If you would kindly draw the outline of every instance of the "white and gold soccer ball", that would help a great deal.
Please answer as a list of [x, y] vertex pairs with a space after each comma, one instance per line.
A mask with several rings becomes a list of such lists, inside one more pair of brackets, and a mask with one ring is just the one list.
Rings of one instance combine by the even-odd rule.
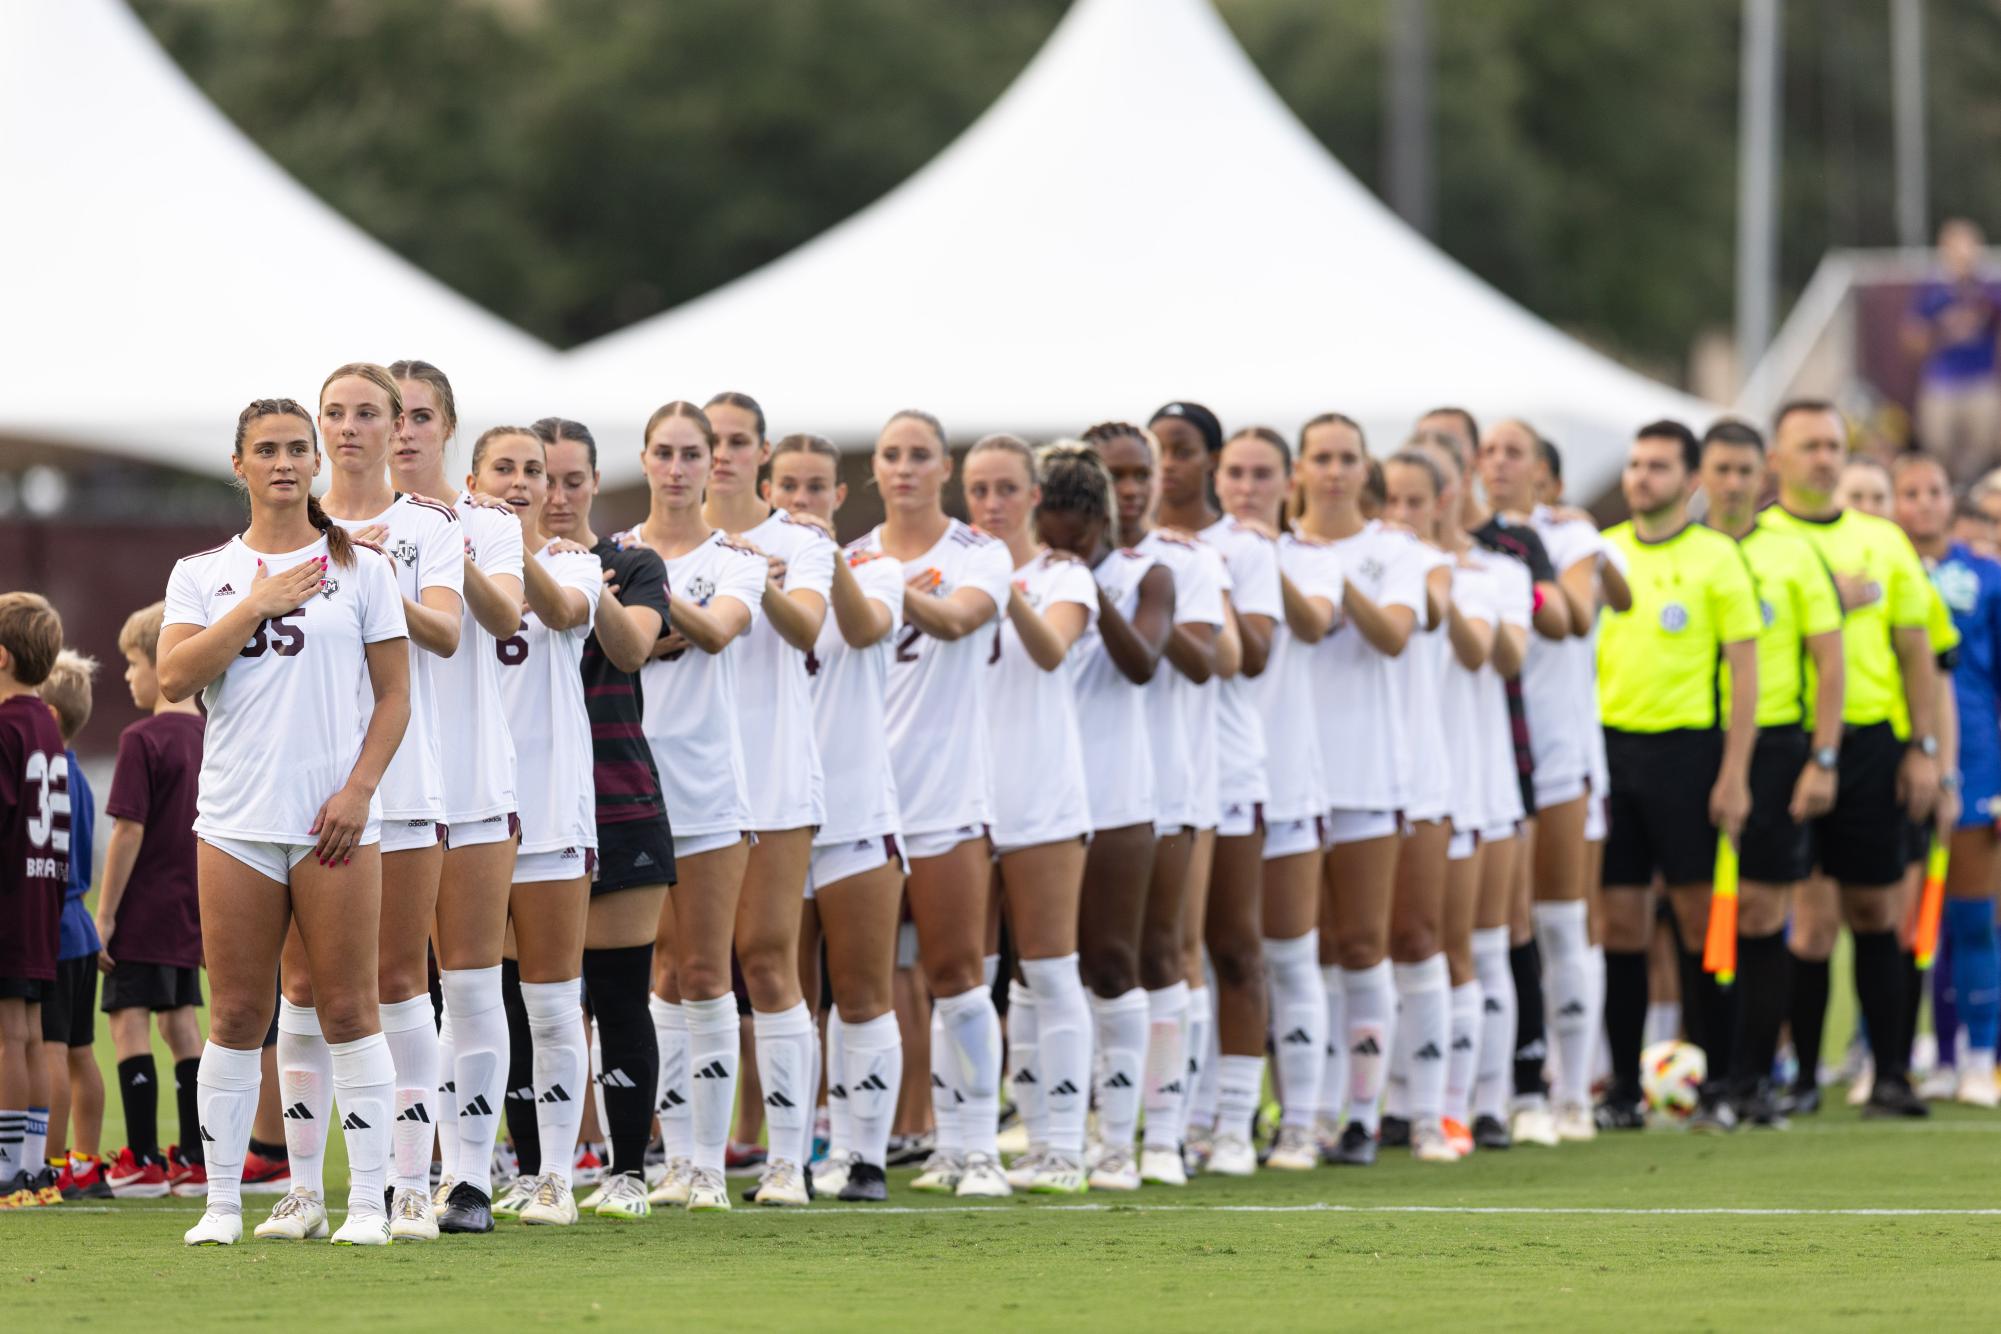
[[1655, 1043], [1645, 1049], [1641, 1056], [1641, 1085], [1649, 1109], [1678, 1121], [1686, 1118], [1697, 1108], [1701, 1084], [1707, 1076], [1706, 1055], [1702, 1049], [1684, 1041], [1668, 1040]]

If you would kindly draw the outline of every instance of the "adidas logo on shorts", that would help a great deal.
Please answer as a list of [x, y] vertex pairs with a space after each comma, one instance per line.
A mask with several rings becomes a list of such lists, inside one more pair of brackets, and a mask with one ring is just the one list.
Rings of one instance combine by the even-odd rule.
[[635, 856], [632, 865], [634, 869], [646, 868], [655, 865], [654, 859], [645, 851], [641, 851]]

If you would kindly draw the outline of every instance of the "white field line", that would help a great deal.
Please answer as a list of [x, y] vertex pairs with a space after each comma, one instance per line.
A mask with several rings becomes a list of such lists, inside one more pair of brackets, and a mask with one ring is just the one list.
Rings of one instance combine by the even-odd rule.
[[[1289, 1205], [1217, 1205], [1136, 1203], [1037, 1203], [1026, 1208], [1016, 1204], [916, 1206], [826, 1205], [803, 1209], [759, 1210], [749, 1215], [758, 1219], [800, 1217], [1005, 1213], [1020, 1216], [1028, 1212], [1102, 1213], [1203, 1213], [1286, 1214], [1663, 1217], [2001, 1217], [2001, 1207], [1979, 1208], [1887, 1207], [1697, 1207], [1527, 1206], [1434, 1205], [1352, 1205], [1324, 1202]], [[47, 1211], [47, 1215], [127, 1213], [198, 1216], [201, 1210], [190, 1208], [123, 1210], [110, 1206], [66, 1204]], [[16, 1216], [43, 1216], [43, 1210], [24, 1210]], [[345, 1214], [344, 1208], [328, 1208], [329, 1215]]]

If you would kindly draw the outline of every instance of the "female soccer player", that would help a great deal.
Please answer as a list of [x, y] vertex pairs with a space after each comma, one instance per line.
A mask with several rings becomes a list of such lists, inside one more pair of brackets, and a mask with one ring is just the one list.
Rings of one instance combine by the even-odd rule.
[[[379, 785], [408, 723], [408, 659], [402, 601], [388, 557], [356, 546], [310, 495], [321, 462], [311, 414], [291, 399], [252, 402], [238, 417], [233, 464], [250, 504], [250, 526], [223, 546], [177, 561], [170, 578], [158, 657], [159, 688], [175, 702], [203, 690], [208, 717], [196, 826], [205, 956], [210, 978], [210, 1028], [198, 1079], [209, 1188], [205, 1213], [184, 1237], [189, 1244], [233, 1244], [241, 1238], [241, 1173], [261, 1080], [260, 1058], [281, 951], [293, 920], [320, 984], [315, 997], [318, 1021], [328, 1041], [350, 1162], [349, 1213], [334, 1241], [385, 1246], [391, 1237], [383, 1199], [396, 1071], [377, 1014], [376, 968], [381, 887]], [[311, 1234], [325, 1236], [325, 1208], [314, 1198]], [[368, 680], [373, 706], [365, 712], [354, 682]]]
[[[595, 440], [588, 428], [575, 420], [545, 416], [531, 427], [547, 449], [549, 495], [541, 519], [546, 531], [591, 550], [607, 580], [580, 660], [586, 707], [591, 724], [599, 862], [590, 891], [582, 969], [598, 1046], [599, 1090], [613, 1158], [599, 1188], [579, 1206], [604, 1217], [632, 1220], [650, 1213], [644, 1161], [660, 1080], [660, 1038], [649, 996], [662, 905], [675, 872], [672, 833], [651, 749], [644, 738], [640, 674], [666, 621], [666, 567], [647, 547], [623, 548], [591, 531], [590, 515], [599, 484]], [[671, 1109], [661, 1110], [662, 1120], [686, 1127], [685, 1103], [677, 1123]], [[685, 1081], [686, 1021], [679, 1030]]]
[[515, 1188], [492, 1206], [496, 1214], [516, 1213], [523, 1223], [566, 1226], [578, 1218], [571, 1175], [590, 1071], [579, 1002], [589, 890], [596, 859], [597, 834], [589, 724], [579, 664], [604, 589], [599, 564], [589, 553], [553, 539], [541, 525], [548, 492], [546, 448], [532, 429], [496, 426], [481, 435], [473, 448], [471, 489], [500, 498], [519, 514], [524, 551], [524, 590], [527, 606], [520, 631], [496, 644], [502, 695], [519, 757], [516, 788], [522, 834], [509, 905], [524, 1021], [531, 1040], [536, 1139], [533, 1151], [523, 1151], [524, 1135], [516, 1137], [524, 1171]]
[[[828, 597], [830, 611], [804, 664], [811, 687], [813, 737], [825, 768], [825, 814], [812, 843], [809, 885], [826, 948], [827, 977], [835, 1005], [827, 1029], [826, 1061], [830, 1118], [829, 1162], [815, 1177], [816, 1188], [850, 1202], [886, 1200], [885, 1166], [903, 1065], [902, 1039], [892, 1007], [899, 911], [905, 868], [897, 843], [898, 804], [889, 751], [885, 701], [894, 643], [901, 627], [905, 590], [903, 567], [894, 557], [857, 550], [835, 561]], [[803, 522], [823, 524], [828, 537], [847, 488], [838, 481], [839, 450], [823, 437], [791, 434], [775, 445], [765, 498]]]
[[[1298, 723], [1316, 709], [1310, 650], [1336, 627], [1343, 580], [1334, 547], [1287, 532], [1277, 538], [1283, 617], [1273, 624], [1266, 667], [1256, 681], [1256, 704], [1265, 729], [1266, 783], [1260, 922], [1263, 954], [1270, 976], [1270, 1037], [1283, 1097], [1281, 1122], [1265, 1165], [1278, 1170], [1309, 1171], [1319, 1161], [1311, 1133], [1326, 1059], [1327, 1003], [1317, 954], [1325, 780], [1316, 729]], [[1225, 443], [1215, 477], [1218, 499], [1237, 525], [1269, 536], [1278, 533], [1291, 476], [1291, 450], [1284, 438], [1267, 427], [1242, 430]], [[1238, 1152], [1220, 1132], [1210, 1158], [1211, 1168]]]
[[1148, 996], [1140, 985], [1139, 953], [1156, 848], [1156, 772], [1146, 702], [1173, 626], [1176, 593], [1172, 571], [1155, 556], [1120, 545], [1119, 512], [1144, 510], [1153, 491], [1154, 455], [1136, 426], [1107, 431], [1091, 445], [1091, 456], [1051, 457], [1036, 518], [1038, 533], [1052, 548], [1070, 553], [1092, 569], [1098, 588], [1097, 615], [1073, 650], [1075, 703], [1084, 756], [1092, 837], [1087, 853], [1079, 929], [1080, 970], [1090, 990], [1097, 1057], [1094, 1078], [1102, 1152], [1087, 1181], [1091, 1190], [1137, 1190], [1142, 1182], [1133, 1156], [1148, 1040]]
[[480, 1233], [491, 1231], [491, 1152], [504, 1090], [509, 1039], [501, 987], [502, 958], [517, 837], [514, 747], [500, 693], [498, 642], [519, 632], [522, 606], [522, 531], [512, 509], [495, 500], [481, 500], [447, 481], [445, 452], [456, 430], [456, 400], [445, 373], [426, 361], [402, 360], [389, 366], [405, 408], [388, 465], [395, 490], [452, 506], [463, 537], [463, 605], [458, 652], [431, 662], [436, 731], [450, 746], [452, 762], [441, 763], [445, 834], [438, 885], [434, 941], [445, 1002], [445, 1020], [440, 1032], [438, 1137], [443, 1177], [432, 1201], [439, 1231]]
[[1411, 535], [1365, 518], [1361, 506], [1370, 466], [1362, 431], [1351, 419], [1329, 412], [1303, 427], [1297, 472], [1298, 532], [1334, 544], [1346, 576], [1342, 606], [1347, 624], [1316, 647], [1314, 667], [1318, 697], [1346, 701], [1343, 707], [1317, 709], [1330, 801], [1320, 943], [1328, 990], [1330, 1048], [1339, 1042], [1347, 1060], [1330, 1060], [1322, 1088], [1320, 1133], [1324, 1155], [1337, 1162], [1368, 1166], [1375, 1159], [1379, 1109], [1395, 1006], [1395, 989], [1388, 951], [1400, 829], [1398, 814], [1411, 792], [1403, 674], [1395, 663], [1426, 613], [1425, 554]]
[[758, 1193], [767, 1204], [806, 1204], [805, 1165], [812, 1159], [813, 1109], [819, 1083], [815, 1026], [800, 987], [799, 934], [814, 829], [824, 824], [825, 800], [805, 659], [823, 629], [838, 550], [819, 527], [795, 520], [757, 494], [758, 473], [771, 454], [762, 408], [747, 394], [728, 392], [713, 397], [705, 409], [718, 436], [703, 513], [708, 522], [776, 562], [763, 590], [759, 615], [735, 651], [742, 709], [736, 716], [746, 770], [754, 836], [744, 874], [735, 934], [736, 955], [752, 1005], [758, 1081], [763, 1094], [769, 1151]]
[[[654, 994], [681, 1006], [688, 1025], [692, 1150], [686, 1207], [693, 1211], [726, 1210], [731, 1206], [722, 1172], [737, 1083], [739, 1023], [731, 982], [730, 951], [748, 852], [751, 819], [744, 760], [737, 730], [738, 697], [736, 644], [760, 614], [770, 566], [761, 555], [733, 543], [704, 517], [701, 506], [718, 437], [706, 415], [691, 403], [676, 401], [657, 409], [646, 425], [642, 457], [652, 497], [648, 519], [620, 540], [643, 543], [664, 559], [671, 595], [666, 633], [642, 673], [645, 728], [674, 818], [677, 879], [663, 911], [655, 956]], [[803, 1162], [773, 1161], [759, 1203], [804, 1203]]]
[[1002, 1036], [983, 967], [984, 932], [988, 918], [991, 803], [983, 671], [993, 643], [989, 628], [1008, 603], [1012, 570], [1005, 545], [944, 513], [940, 497], [953, 469], [942, 427], [930, 414], [907, 409], [891, 417], [876, 441], [872, 467], [885, 504], [885, 522], [863, 538], [857, 549], [891, 555], [906, 566], [905, 621], [889, 673], [887, 723], [910, 869], [907, 889], [928, 987], [935, 1000], [931, 1056], [938, 1146], [912, 1188], [970, 1196], [1005, 1196], [1011, 1192], [996, 1153]]
[[[1014, 1086], [1030, 1133], [1030, 1163], [1015, 1163], [1009, 1179], [1035, 1193], [1074, 1194], [1085, 1190], [1084, 1140], [1090, 1070], [1090, 1017], [1077, 960], [1077, 924], [1090, 822], [1085, 771], [1069, 661], [1097, 610], [1098, 590], [1089, 567], [1069, 553], [1043, 545], [1032, 526], [1043, 496], [1035, 455], [1017, 437], [995, 434], [976, 443], [966, 458], [964, 484], [969, 510], [979, 528], [1005, 542], [1015, 575], [1006, 603], [1007, 620], [996, 628], [988, 682], [984, 687], [993, 775], [997, 889], [1003, 896], [1021, 973], [1011, 986], [1008, 1022]], [[1069, 467], [1079, 446], [1053, 446], [1048, 460]]]
[[[387, 473], [388, 457], [405, 415], [397, 383], [386, 368], [355, 362], [335, 370], [322, 385], [319, 424], [333, 467], [322, 508], [358, 540], [385, 550], [393, 560], [410, 637], [410, 720], [377, 794], [383, 806], [381, 948], [378, 965], [381, 1022], [397, 1072], [394, 1105], [391, 1234], [399, 1240], [433, 1240], [438, 1235], [428, 1178], [433, 1138], [432, 1097], [438, 1083], [438, 1041], [428, 987], [429, 944], [441, 865], [444, 803], [434, 664], [457, 654], [461, 630], [464, 545], [456, 514], [447, 504], [393, 491]], [[285, 952], [277, 1060], [287, 1108], [308, 1113], [285, 1120], [294, 1189], [323, 1195], [324, 1128], [331, 1100], [331, 1056], [313, 1013], [310, 962], [295, 930]], [[302, 1220], [290, 1193], [279, 1202], [260, 1235], [300, 1240]]]

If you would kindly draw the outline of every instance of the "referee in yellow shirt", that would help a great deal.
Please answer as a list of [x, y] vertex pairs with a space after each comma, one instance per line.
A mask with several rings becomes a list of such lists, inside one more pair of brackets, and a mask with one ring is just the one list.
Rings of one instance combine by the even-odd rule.
[[[1701, 447], [1693, 433], [1679, 422], [1659, 421], [1642, 428], [1630, 450], [1621, 485], [1634, 519], [1605, 533], [1606, 543], [1624, 558], [1632, 602], [1628, 611], [1602, 613], [1598, 644], [1599, 692], [1608, 759], [1610, 828], [1604, 851], [1606, 986], [1605, 1011], [1614, 1082], [1599, 1110], [1599, 1126], [1617, 1130], [1643, 1127], [1639, 1061], [1648, 999], [1646, 946], [1654, 920], [1652, 886], [1657, 876], [1667, 888], [1684, 943], [1700, 951], [1706, 928], [1718, 829], [1737, 839], [1752, 809], [1750, 773], [1757, 728], [1759, 608], [1750, 572], [1734, 540], [1688, 519], [1687, 504], [1697, 481]], [[1684, 1023], [1692, 1042], [1719, 1053], [1734, 1023], [1726, 993], [1711, 981], [1684, 995]], [[1727, 664], [1730, 695], [1727, 711], [1719, 706], [1722, 669]]]

